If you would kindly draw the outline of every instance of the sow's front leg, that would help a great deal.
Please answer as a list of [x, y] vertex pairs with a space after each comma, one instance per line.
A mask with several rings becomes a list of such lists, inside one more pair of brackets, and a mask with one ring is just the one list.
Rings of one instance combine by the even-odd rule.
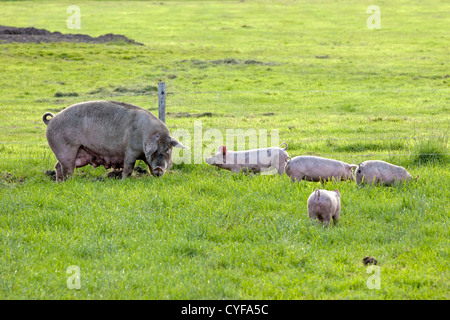
[[122, 175], [122, 179], [125, 179], [130, 176], [133, 171], [135, 165], [136, 159], [137, 159], [135, 154], [130, 152], [125, 155], [123, 170]]

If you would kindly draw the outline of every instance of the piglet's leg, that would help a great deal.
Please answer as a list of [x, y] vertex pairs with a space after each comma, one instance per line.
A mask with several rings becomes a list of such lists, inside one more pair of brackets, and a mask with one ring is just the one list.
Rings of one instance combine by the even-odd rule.
[[338, 224], [340, 217], [340, 209], [338, 209], [333, 217], [333, 221], [334, 225], [338, 225]]

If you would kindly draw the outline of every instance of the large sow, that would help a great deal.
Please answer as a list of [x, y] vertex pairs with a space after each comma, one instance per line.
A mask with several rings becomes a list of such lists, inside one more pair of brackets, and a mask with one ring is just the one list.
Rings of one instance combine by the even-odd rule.
[[143, 160], [148, 166], [152, 175], [158, 177], [163, 175], [172, 165], [172, 147], [187, 148], [171, 137], [168, 129], [165, 124], [148, 111], [140, 107], [127, 103], [111, 101], [91, 101], [72, 105], [56, 115], [48, 112], [43, 115], [43, 120], [47, 127], [46, 134], [48, 142], [58, 161], [55, 166], [57, 181], [61, 181], [71, 175], [76, 167], [81, 167], [90, 164], [94, 167], [101, 166], [117, 169], [123, 168], [122, 178], [126, 178], [132, 173], [136, 160]]

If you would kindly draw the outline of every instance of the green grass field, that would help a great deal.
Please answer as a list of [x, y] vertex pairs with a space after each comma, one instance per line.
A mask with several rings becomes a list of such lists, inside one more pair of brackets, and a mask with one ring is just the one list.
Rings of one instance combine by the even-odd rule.
[[[146, 45], [142, 47], [124, 44], [24, 43], [0, 44], [0, 299], [449, 299], [449, 145], [449, 2], [445, 1], [377, 1], [381, 14], [381, 30], [367, 28], [369, 1], [245, 1], [80, 1], [81, 29], [69, 30], [66, 25], [68, 2], [46, 1], [0, 1], [0, 25], [43, 28], [64, 33], [80, 33], [97, 36], [109, 33], [122, 34]], [[157, 114], [158, 98], [153, 89], [163, 80], [168, 90], [166, 124], [171, 132], [186, 128], [194, 138], [194, 121], [201, 121], [203, 129], [232, 129], [279, 130], [280, 142], [288, 142], [290, 156], [310, 154], [356, 163], [376, 158], [404, 166], [419, 181], [392, 187], [371, 186], [359, 187], [353, 182], [327, 183], [324, 188], [340, 190], [342, 207], [340, 224], [326, 229], [307, 218], [306, 199], [321, 183], [292, 184], [289, 177], [234, 174], [204, 164], [176, 164], [164, 177], [134, 176], [126, 180], [105, 179], [105, 169], [88, 167], [77, 169], [73, 177], [63, 183], [54, 183], [44, 172], [53, 168], [56, 159], [48, 146], [42, 116], [46, 111], [57, 112], [76, 102], [104, 99], [132, 102]], [[371, 274], [361, 260], [368, 255], [378, 260], [380, 289], [368, 289]], [[67, 282], [72, 274], [66, 272], [69, 266], [80, 267], [80, 289], [70, 289]], [[211, 116], [195, 117], [206, 112]], [[202, 141], [205, 148], [212, 142]]]

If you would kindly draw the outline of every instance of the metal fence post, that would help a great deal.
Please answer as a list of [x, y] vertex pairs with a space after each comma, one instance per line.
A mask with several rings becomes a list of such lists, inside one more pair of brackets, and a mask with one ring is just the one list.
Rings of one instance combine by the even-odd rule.
[[158, 85], [158, 95], [159, 99], [158, 103], [159, 117], [160, 120], [165, 123], [165, 111], [166, 103], [165, 105], [166, 97], [165, 82], [159, 82]]

